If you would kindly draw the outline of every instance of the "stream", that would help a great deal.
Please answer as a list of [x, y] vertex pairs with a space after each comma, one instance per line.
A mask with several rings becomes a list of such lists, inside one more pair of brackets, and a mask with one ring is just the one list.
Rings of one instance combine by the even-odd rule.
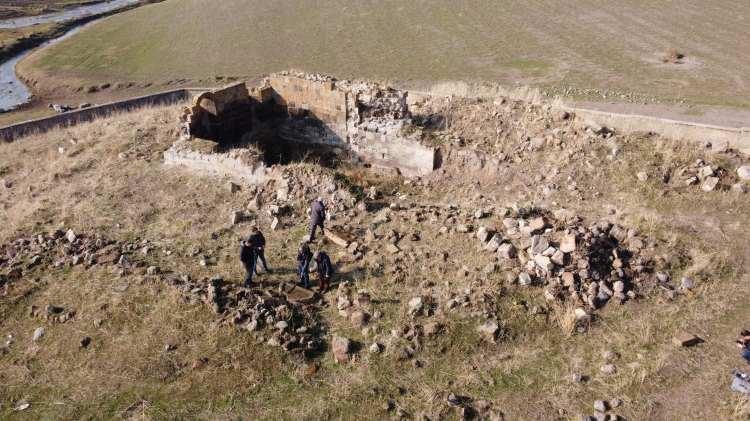
[[[61, 41], [75, 34], [87, 24], [83, 24], [72, 29], [61, 36], [46, 42], [38, 47], [24, 51], [0, 64], [0, 112], [10, 111], [28, 102], [31, 98], [31, 91], [18, 77], [15, 70], [17, 63], [37, 49], [45, 47]], [[87, 16], [113, 11], [136, 3], [140, 0], [113, 0], [86, 6], [82, 6], [60, 12], [42, 15], [3, 20], [0, 20], [0, 29], [15, 29], [43, 23], [62, 22]]]

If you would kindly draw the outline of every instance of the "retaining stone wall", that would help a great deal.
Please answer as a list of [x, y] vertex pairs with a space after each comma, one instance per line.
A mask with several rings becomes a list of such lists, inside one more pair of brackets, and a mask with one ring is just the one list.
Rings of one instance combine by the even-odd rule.
[[186, 101], [195, 93], [204, 90], [192, 89], [178, 89], [109, 103], [32, 120], [0, 128], [0, 139], [6, 142], [11, 142], [29, 135], [46, 132], [61, 127], [68, 127], [106, 117], [115, 113], [126, 112], [145, 107], [165, 105]]

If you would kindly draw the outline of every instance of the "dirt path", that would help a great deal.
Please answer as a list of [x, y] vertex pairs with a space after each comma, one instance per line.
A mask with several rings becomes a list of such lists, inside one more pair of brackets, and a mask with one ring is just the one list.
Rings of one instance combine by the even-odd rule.
[[610, 102], [572, 101], [564, 101], [568, 106], [598, 110], [616, 113], [641, 115], [720, 126], [733, 127], [750, 127], [750, 110], [721, 107], [695, 106], [666, 105], [662, 104], [641, 104]]

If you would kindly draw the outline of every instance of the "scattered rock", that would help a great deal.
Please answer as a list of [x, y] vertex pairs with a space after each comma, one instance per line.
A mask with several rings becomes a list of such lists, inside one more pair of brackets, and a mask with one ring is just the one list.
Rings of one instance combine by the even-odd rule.
[[494, 233], [486, 227], [482, 226], [477, 231], [476, 235], [478, 239], [481, 243], [486, 243], [491, 237]]
[[706, 192], [709, 192], [714, 190], [717, 186], [719, 182], [719, 178], [717, 177], [707, 177], [703, 182], [701, 186], [701, 189]]
[[461, 224], [456, 227], [456, 231], [460, 233], [468, 233], [473, 231], [473, 226], [471, 225], [465, 224]]
[[518, 282], [520, 285], [525, 286], [531, 285], [532, 281], [532, 279], [529, 273], [525, 272], [521, 272], [518, 276]]
[[348, 362], [350, 358], [351, 342], [349, 339], [339, 336], [334, 336], [332, 343], [332, 349], [334, 360], [338, 363], [343, 364]]
[[33, 333], [32, 340], [35, 342], [39, 341], [45, 334], [45, 330], [44, 327], [38, 327]]
[[385, 247], [386, 251], [387, 251], [392, 254], [396, 254], [400, 252], [401, 251], [399, 247], [394, 244], [390, 243], [388, 243]]
[[607, 375], [611, 375], [615, 374], [617, 370], [615, 365], [613, 364], [606, 364], [602, 366], [600, 370], [603, 374]]
[[692, 290], [694, 287], [694, 281], [692, 278], [688, 277], [683, 277], [681, 280], [681, 285], [682, 289], [688, 290]]
[[502, 243], [497, 249], [497, 256], [501, 259], [512, 259], [516, 257], [517, 251], [513, 244], [509, 243]]
[[738, 168], [736, 172], [737, 172], [738, 177], [742, 180], [750, 180], [750, 165], [743, 165]]
[[606, 412], [608, 409], [608, 405], [606, 401], [601, 400], [597, 400], [596, 402], [595, 400], [593, 407], [595, 411], [600, 412]]
[[421, 313], [423, 309], [424, 305], [424, 301], [423, 297], [419, 296], [412, 298], [408, 303], [408, 313], [411, 315], [415, 315]]
[[484, 250], [495, 253], [497, 250], [500, 246], [502, 241], [502, 237], [500, 235], [496, 234], [492, 236], [492, 237], [489, 241], [485, 246]]
[[569, 234], [570, 235], [565, 235], [560, 243], [560, 250], [564, 253], [573, 253], [576, 249], [576, 236]]
[[478, 327], [477, 330], [483, 338], [492, 342], [495, 342], [500, 329], [498, 324], [493, 321], [487, 321]]
[[743, 194], [747, 193], [748, 192], [748, 188], [745, 184], [741, 183], [736, 183], [732, 185], [731, 190], [736, 193]]

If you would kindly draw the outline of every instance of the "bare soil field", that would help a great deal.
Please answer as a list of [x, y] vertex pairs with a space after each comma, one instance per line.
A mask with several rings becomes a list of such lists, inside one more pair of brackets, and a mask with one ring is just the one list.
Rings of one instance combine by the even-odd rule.
[[[748, 419], [750, 404], [729, 389], [731, 368], [745, 368], [733, 340], [746, 324], [750, 203], [735, 170], [749, 161], [731, 150], [716, 155], [700, 147], [646, 135], [632, 136], [594, 132], [546, 107], [506, 99], [494, 102], [448, 98], [420, 104], [412, 111], [428, 142], [468, 153], [486, 153], [499, 161], [493, 172], [457, 160], [429, 176], [412, 180], [348, 166], [325, 169], [307, 161], [288, 165], [291, 187], [283, 199], [276, 185], [229, 187], [226, 181], [163, 165], [162, 154], [177, 138], [176, 123], [183, 106], [147, 109], [0, 145], [0, 336], [0, 419], [131, 419], [457, 419], [478, 416], [488, 419], [567, 420], [594, 413], [596, 400], [607, 401], [607, 412], [632, 420]], [[552, 293], [549, 284], [522, 285], [516, 278], [519, 262], [507, 266], [478, 239], [478, 227], [493, 227], [508, 236], [511, 225], [533, 220], [537, 212], [549, 212], [540, 227], [557, 233], [575, 225], [594, 238], [614, 226], [640, 244], [627, 249], [648, 257], [648, 281], [627, 283], [634, 295], [620, 304], [613, 301], [593, 313], [589, 323], [577, 323], [571, 300]], [[290, 310], [288, 304], [264, 313], [265, 329], [237, 316], [237, 307], [218, 312], [199, 296], [220, 275], [238, 301], [243, 270], [237, 261], [237, 243], [255, 220], [268, 238], [267, 256], [273, 272], [259, 277], [265, 281], [293, 279], [295, 248], [306, 232], [306, 208], [326, 178], [338, 183], [324, 194], [331, 202], [332, 224], [351, 228], [362, 251], [359, 256], [322, 239], [314, 247], [328, 250], [338, 268], [335, 288], [316, 302], [303, 332], [295, 318], [274, 319]], [[278, 337], [318, 334], [318, 347], [295, 351]], [[352, 340], [348, 361], [335, 362], [333, 348], [336, 336]], [[356, 321], [341, 303], [348, 280], [353, 305], [371, 317]], [[694, 173], [719, 179], [712, 192], [684, 181]], [[672, 339], [686, 331], [705, 341], [692, 347], [678, 347]], [[97, 260], [79, 249], [84, 243], [110, 252]], [[286, 206], [276, 231], [270, 228], [273, 206]], [[230, 224], [230, 215], [239, 208], [249, 215], [244, 222]], [[695, 282], [683, 288], [683, 276]]]
[[508, 86], [525, 85], [541, 88], [544, 92], [577, 100], [748, 107], [750, 95], [750, 32], [745, 30], [750, 11], [742, 2], [685, 0], [653, 3], [640, 0], [563, 2], [557, 0], [515, 1], [402, 1], [358, 2], [331, 0], [316, 3], [249, 0], [224, 0], [207, 6], [204, 0], [173, 0], [123, 14], [96, 25], [61, 44], [35, 55], [21, 65], [22, 74], [48, 88], [76, 88], [90, 83], [139, 82], [164, 83], [169, 81], [195, 85], [216, 84], [217, 78], [254, 76], [289, 68], [353, 77], [416, 82], [455, 80], [497, 82]]

